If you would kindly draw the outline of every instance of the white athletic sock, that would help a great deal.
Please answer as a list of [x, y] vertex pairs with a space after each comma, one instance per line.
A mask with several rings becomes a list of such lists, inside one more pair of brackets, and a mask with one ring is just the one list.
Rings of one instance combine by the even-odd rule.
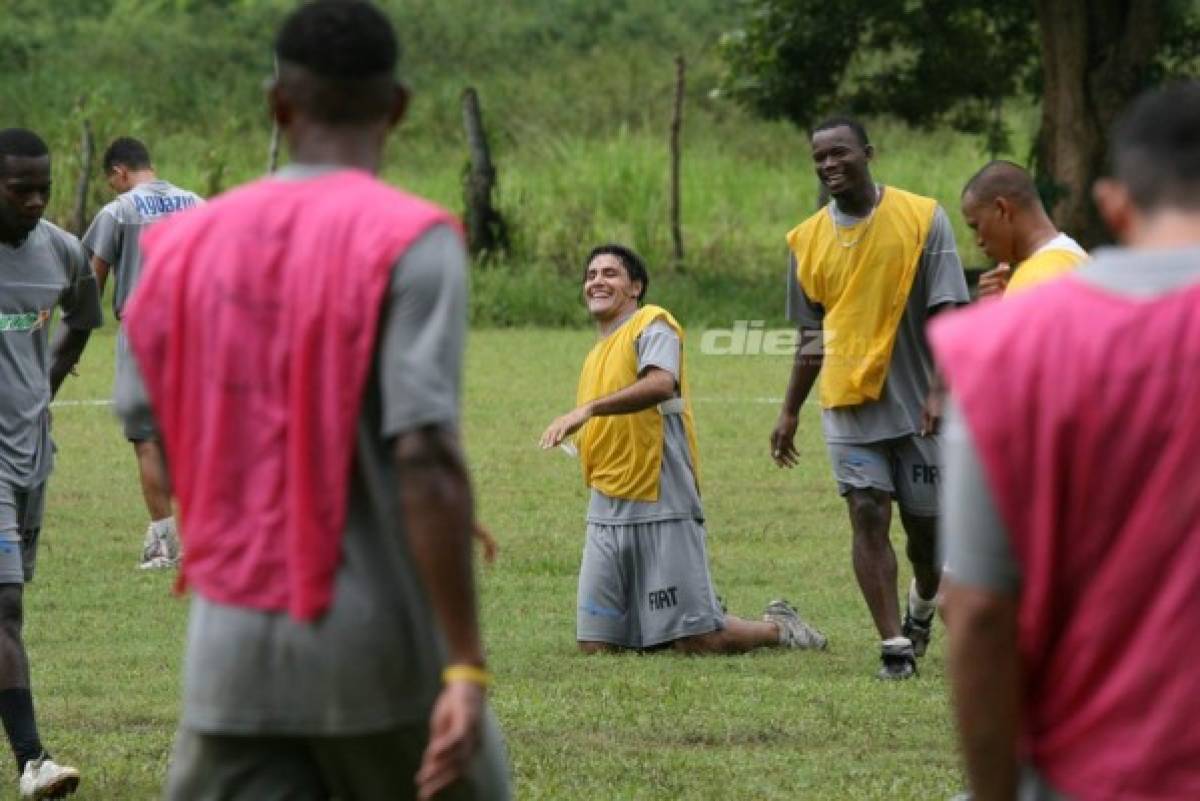
[[909, 610], [914, 617], [922, 621], [927, 620], [935, 614], [937, 609], [937, 597], [928, 600], [920, 597], [915, 579], [910, 584], [908, 600]]
[[155, 535], [162, 537], [175, 534], [175, 520], [173, 516], [169, 516], [158, 520], [151, 521], [151, 527]]

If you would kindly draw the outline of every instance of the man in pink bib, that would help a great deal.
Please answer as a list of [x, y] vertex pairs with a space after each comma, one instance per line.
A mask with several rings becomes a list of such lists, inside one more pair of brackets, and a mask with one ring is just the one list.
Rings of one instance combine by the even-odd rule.
[[151, 227], [143, 237], [144, 272], [122, 318], [148, 397], [117, 397], [126, 420], [153, 413], [175, 493], [184, 545], [181, 582], [194, 589], [186, 653], [183, 714], [168, 781], [168, 799], [508, 799], [504, 746], [484, 698], [490, 679], [478, 630], [470, 550], [473, 515], [469, 481], [457, 438], [461, 364], [466, 322], [466, 258], [457, 222], [446, 211], [378, 181], [384, 143], [406, 107], [407, 94], [394, 78], [398, 47], [390, 22], [373, 4], [356, 0], [317, 0], [301, 6], [286, 19], [275, 42], [278, 75], [268, 99], [294, 161], [288, 168]]
[[1096, 205], [1124, 248], [1098, 251], [1093, 261], [1060, 280], [933, 324], [931, 338], [952, 398], [945, 436], [944, 569], [950, 669], [969, 782], [975, 801], [1159, 801], [1200, 798], [1200, 622], [1195, 611], [1200, 590], [1200, 218], [1200, 82], [1166, 88], [1140, 98], [1113, 132], [1112, 177], [1094, 186]]

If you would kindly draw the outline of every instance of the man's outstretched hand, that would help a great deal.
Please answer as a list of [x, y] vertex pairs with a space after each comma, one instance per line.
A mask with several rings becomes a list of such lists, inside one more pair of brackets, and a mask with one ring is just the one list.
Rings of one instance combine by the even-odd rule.
[[590, 406], [585, 405], [577, 408], [566, 414], [555, 419], [542, 434], [539, 444], [542, 449], [549, 449], [557, 446], [566, 438], [578, 431], [591, 416]]

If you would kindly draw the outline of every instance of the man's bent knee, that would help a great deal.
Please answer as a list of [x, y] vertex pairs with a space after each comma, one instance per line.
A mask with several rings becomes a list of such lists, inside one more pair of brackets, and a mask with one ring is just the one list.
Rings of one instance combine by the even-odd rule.
[[852, 490], [845, 496], [850, 516], [856, 533], [868, 534], [882, 532], [886, 535], [889, 521], [890, 505], [891, 501], [888, 495], [878, 490]]

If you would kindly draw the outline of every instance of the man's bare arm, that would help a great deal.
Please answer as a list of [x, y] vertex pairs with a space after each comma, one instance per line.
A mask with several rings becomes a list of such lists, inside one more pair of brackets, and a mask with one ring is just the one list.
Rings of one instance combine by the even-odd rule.
[[484, 658], [478, 630], [471, 548], [474, 521], [472, 495], [467, 471], [455, 435], [444, 428], [431, 426], [400, 434], [396, 439], [393, 450], [400, 490], [401, 510], [411, 549], [431, 604], [445, 635], [451, 663], [483, 665]]
[[577, 431], [592, 417], [636, 413], [675, 397], [676, 383], [674, 375], [667, 370], [651, 366], [631, 385], [602, 398], [589, 402], [554, 420], [540, 438], [541, 448], [551, 448], [557, 446], [564, 439]]
[[801, 328], [798, 333], [797, 348], [783, 404], [775, 427], [770, 435], [771, 455], [779, 467], [791, 467], [796, 464], [799, 456], [794, 443], [794, 437], [797, 429], [799, 410], [810, 393], [823, 364], [824, 353], [821, 329]]
[[[484, 669], [485, 659], [478, 626], [471, 546], [474, 525], [473, 502], [468, 474], [455, 434], [441, 427], [430, 426], [398, 435], [394, 447], [402, 515], [414, 561], [446, 643], [450, 664]], [[447, 677], [430, 716], [430, 736], [416, 779], [419, 799], [430, 799], [461, 778], [479, 745], [483, 713], [484, 686], [475, 680]]]
[[90, 261], [96, 280], [99, 297], [103, 297], [106, 282], [111, 266], [106, 260], [96, 255], [92, 255]]
[[80, 359], [92, 332], [87, 329], [76, 329], [64, 324], [60, 324], [54, 338], [51, 348], [51, 365], [49, 375], [52, 397], [56, 395], [62, 383]]
[[1017, 747], [1020, 695], [1017, 641], [1017, 600], [1014, 596], [956, 583], [948, 575], [944, 581], [944, 613], [948, 634], [948, 668], [969, 785], [975, 801], [1014, 801], [1017, 787]]

